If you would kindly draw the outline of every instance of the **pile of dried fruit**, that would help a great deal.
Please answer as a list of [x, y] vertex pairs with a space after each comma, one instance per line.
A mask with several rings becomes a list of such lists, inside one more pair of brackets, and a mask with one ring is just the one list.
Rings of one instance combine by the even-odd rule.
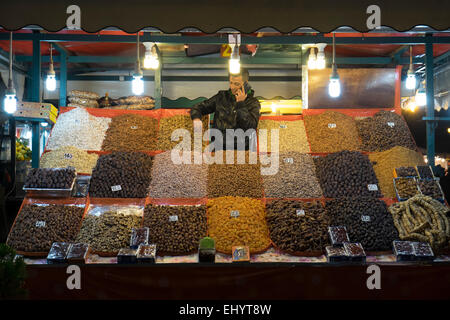
[[[287, 121], [260, 120], [258, 126], [259, 134], [259, 152], [280, 152], [293, 151], [305, 153], [310, 151], [307, 139], [305, 127], [303, 120]], [[275, 139], [274, 143], [278, 144], [278, 148], [272, 145], [272, 130], [278, 130], [278, 139]], [[267, 130], [267, 140], [261, 139], [263, 130]]]
[[412, 197], [420, 193], [418, 189], [417, 184], [414, 178], [397, 178], [395, 181], [395, 187], [396, 187], [399, 198], [403, 199], [407, 199]]
[[270, 245], [269, 231], [266, 222], [266, 217], [264, 205], [260, 200], [238, 197], [222, 197], [208, 200], [207, 206], [208, 214], [208, 226], [209, 236], [216, 241], [216, 249], [220, 252], [231, 254], [233, 246], [241, 246], [239, 245], [249, 246], [251, 253], [259, 252], [267, 249]]
[[175, 254], [185, 254], [193, 252], [198, 249], [200, 239], [206, 236], [207, 229], [206, 208], [204, 205], [196, 206], [169, 206], [147, 205], [144, 212], [144, 219], [143, 226], [149, 228], [150, 232], [149, 242], [157, 245], [158, 251], [161, 252]]
[[70, 189], [73, 183], [76, 176], [75, 168], [71, 167], [66, 168], [55, 168], [51, 169], [45, 168], [34, 168], [29, 171], [25, 181], [24, 187], [29, 188], [39, 188], [62, 189]]
[[61, 168], [70, 166], [75, 168], [78, 173], [84, 173], [91, 174], [92, 170], [95, 166], [98, 159], [98, 154], [91, 154], [77, 148], [71, 146], [67, 146], [55, 150], [47, 152], [43, 154], [40, 160], [40, 168]]

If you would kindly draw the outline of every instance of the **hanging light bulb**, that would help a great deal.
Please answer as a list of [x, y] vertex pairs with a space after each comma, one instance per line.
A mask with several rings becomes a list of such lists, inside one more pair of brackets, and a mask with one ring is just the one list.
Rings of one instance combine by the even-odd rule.
[[427, 100], [425, 88], [424, 89], [423, 81], [416, 93], [415, 98], [415, 99], [417, 106], [421, 107], [426, 105], [427, 104]]
[[239, 50], [239, 46], [235, 44], [230, 44], [230, 45], [232, 48], [232, 53], [229, 62], [229, 72], [232, 74], [239, 74], [240, 72], [240, 61]]
[[317, 44], [318, 51], [316, 61], [316, 69], [322, 70], [323, 69], [326, 67], [326, 63], [324, 49], [326, 46], [326, 44], [318, 43], [320, 44]]
[[137, 34], [137, 57], [135, 73], [133, 75], [132, 86], [132, 90], [133, 94], [137, 95], [141, 95], [144, 91], [144, 87], [143, 74], [140, 67], [139, 46], [139, 31]]
[[317, 69], [317, 60], [315, 52], [315, 47], [311, 47], [310, 49], [310, 53], [308, 61], [308, 69], [311, 70]]
[[143, 66], [146, 69], [151, 69], [155, 70], [158, 69], [159, 65], [159, 60], [158, 55], [156, 51], [156, 44], [150, 43], [144, 43], [146, 50]]
[[9, 71], [8, 88], [7, 88], [4, 100], [4, 109], [6, 113], [10, 113], [10, 114], [14, 113], [17, 109], [17, 105], [16, 90], [15, 90], [12, 78], [12, 32], [10, 32], [10, 47], [9, 66]]
[[339, 97], [341, 93], [341, 89], [340, 80], [337, 70], [337, 67], [335, 61], [335, 35], [333, 32], [333, 55], [332, 72], [329, 83], [328, 89], [330, 97], [335, 98]]
[[406, 89], [410, 90], [414, 90], [416, 87], [416, 79], [413, 67], [412, 60], [412, 46], [410, 46], [410, 62], [409, 69], [407, 74], [406, 83]]
[[50, 43], [50, 63], [49, 70], [47, 74], [46, 83], [46, 89], [49, 91], [54, 91], [56, 88], [56, 80], [53, 62], [52, 55], [52, 46]]

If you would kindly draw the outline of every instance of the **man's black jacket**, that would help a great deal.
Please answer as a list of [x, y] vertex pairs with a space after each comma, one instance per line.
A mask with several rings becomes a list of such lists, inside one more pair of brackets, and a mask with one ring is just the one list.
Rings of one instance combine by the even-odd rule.
[[[213, 128], [218, 129], [224, 134], [224, 141], [225, 139], [225, 129], [243, 129], [244, 131], [257, 128], [260, 115], [260, 103], [254, 96], [254, 91], [250, 89], [244, 102], [236, 102], [235, 96], [231, 92], [231, 90], [224, 90], [218, 92], [216, 95], [192, 107], [190, 114], [192, 119], [199, 119], [204, 115], [214, 113]], [[245, 139], [245, 148], [248, 149], [248, 139]]]

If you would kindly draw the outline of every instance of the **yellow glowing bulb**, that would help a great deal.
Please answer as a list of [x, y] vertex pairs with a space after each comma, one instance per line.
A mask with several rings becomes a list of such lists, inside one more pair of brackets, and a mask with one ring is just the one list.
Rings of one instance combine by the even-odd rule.
[[450, 128], [447, 128], [447, 131], [450, 135]]

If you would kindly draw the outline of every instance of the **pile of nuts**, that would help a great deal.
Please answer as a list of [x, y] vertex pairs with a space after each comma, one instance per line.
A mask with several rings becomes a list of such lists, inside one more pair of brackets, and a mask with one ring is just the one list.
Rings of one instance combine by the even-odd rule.
[[19, 251], [30, 252], [49, 252], [53, 242], [73, 242], [79, 230], [84, 211], [84, 207], [67, 205], [34, 205], [29, 204], [24, 205], [18, 216], [14, 226], [7, 240], [8, 245]]
[[395, 199], [396, 195], [393, 184], [393, 172], [395, 168], [420, 165], [424, 163], [423, 157], [418, 152], [402, 147], [398, 146], [383, 152], [369, 154], [369, 158], [373, 165], [374, 170], [378, 179], [382, 194], [386, 197]]
[[92, 170], [95, 166], [98, 159], [98, 154], [91, 154], [77, 148], [71, 146], [67, 146], [55, 150], [47, 152], [43, 154], [40, 160], [40, 168], [61, 168], [70, 166], [75, 168], [78, 173], [82, 173], [91, 174]]
[[24, 187], [29, 188], [38, 188], [61, 189], [70, 189], [73, 183], [76, 176], [75, 168], [71, 167], [66, 168], [56, 168], [52, 169], [44, 168], [33, 168], [29, 171], [25, 181]]
[[384, 151], [396, 146], [402, 146], [411, 149], [416, 149], [416, 147], [410, 132], [406, 123], [401, 116], [396, 113], [382, 110], [376, 113], [373, 117], [369, 117], [362, 120], [358, 120], [357, 123], [358, 130], [362, 141], [362, 146], [364, 151]]
[[420, 193], [417, 187], [417, 184], [414, 178], [397, 178], [395, 181], [395, 186], [397, 190], [398, 196], [402, 199], [407, 199], [412, 197]]
[[[222, 153], [224, 154], [222, 164], [213, 163], [208, 166], [208, 197], [235, 196], [262, 198], [262, 183], [260, 163], [258, 159], [256, 164], [252, 164], [251, 159], [250, 152], [238, 151], [227, 151]], [[234, 164], [226, 164], [226, 154], [231, 152], [234, 153]], [[244, 153], [245, 159], [244, 163], [240, 163], [236, 160], [239, 153]]]
[[328, 201], [326, 204], [326, 209], [332, 225], [341, 225], [346, 227], [351, 242], [360, 242], [366, 250], [373, 251], [387, 251], [392, 249], [392, 241], [398, 239], [398, 233], [394, 225], [392, 217], [388, 212], [385, 202], [377, 199], [369, 198], [345, 198]]
[[295, 253], [315, 251], [323, 251], [326, 246], [329, 245], [328, 229], [329, 221], [324, 209], [320, 202], [305, 202], [285, 200], [276, 200], [266, 204], [267, 214], [267, 221], [271, 239], [278, 248], [289, 253]]
[[76, 239], [77, 242], [85, 243], [89, 244], [94, 252], [101, 253], [117, 253], [121, 248], [128, 247], [130, 244], [131, 232], [133, 228], [139, 228], [142, 220], [142, 210], [127, 208], [127, 210], [122, 212], [120, 209], [106, 209], [107, 211], [96, 214], [89, 212], [83, 221], [82, 227]]
[[194, 206], [170, 206], [146, 205], [144, 212], [144, 219], [143, 226], [149, 228], [150, 232], [149, 243], [156, 244], [159, 252], [175, 254], [185, 254], [195, 252], [198, 248], [200, 239], [206, 236], [207, 230], [206, 208], [204, 205]]
[[157, 146], [158, 120], [147, 116], [131, 114], [124, 114], [113, 118], [109, 127], [106, 133], [106, 136], [103, 142], [102, 150], [109, 151], [149, 151], [156, 150]]
[[380, 197], [382, 196], [379, 190], [377, 177], [367, 156], [357, 151], [344, 151], [328, 155], [324, 157], [315, 158], [316, 170], [317, 176], [320, 182], [323, 191], [326, 198], [349, 197], [367, 196], [374, 197]]
[[[260, 120], [258, 125], [259, 133], [259, 152], [279, 152], [294, 151], [304, 153], [310, 152], [305, 127], [303, 120], [287, 121]], [[271, 130], [278, 130], [278, 140], [275, 140], [275, 143], [278, 143], [278, 149], [272, 149], [272, 137]], [[267, 130], [267, 141], [263, 141], [261, 133], [263, 128]]]
[[[190, 134], [191, 144], [191, 150], [194, 150], [194, 136], [193, 121], [189, 115], [175, 115], [170, 117], [164, 117], [160, 119], [159, 128], [159, 150], [172, 150], [174, 147], [182, 142], [182, 138], [178, 141], [172, 141], [171, 138], [173, 131], [180, 129], [184, 129], [188, 130]], [[201, 120], [202, 120], [202, 127], [203, 131], [201, 136], [203, 141], [203, 136], [204, 132], [208, 129], [209, 125], [209, 116], [203, 116]], [[207, 144], [209, 142], [202, 142], [203, 149]]]
[[[150, 186], [150, 196], [156, 198], [201, 198], [206, 196], [207, 190], [207, 181], [208, 167], [202, 160], [202, 164], [195, 164], [195, 159], [192, 153], [188, 158], [192, 162], [189, 164], [175, 164], [171, 158], [171, 150], [160, 154], [157, 154], [154, 158], [152, 170], [152, 180]], [[201, 153], [198, 157], [202, 157]]]
[[360, 141], [357, 130], [355, 120], [351, 117], [339, 112], [327, 111], [319, 115], [304, 116], [305, 124], [311, 148], [311, 152], [316, 153], [329, 153], [347, 150], [360, 150]]
[[[316, 171], [313, 159], [309, 154], [304, 154], [294, 152], [290, 153], [283, 153], [279, 154], [279, 160], [278, 173], [271, 175], [262, 175], [263, 180], [265, 196], [271, 198], [319, 198], [323, 196], [321, 188], [316, 176]], [[272, 153], [271, 156], [276, 155]]]
[[99, 117], [91, 116], [85, 109], [77, 108], [61, 114], [60, 114], [50, 136], [47, 147], [48, 150], [52, 150], [67, 146], [73, 146], [79, 149], [98, 151], [100, 150], [107, 130], [111, 120], [110, 118]]
[[89, 191], [91, 197], [112, 198], [144, 198], [148, 195], [148, 190], [151, 180], [151, 176], [152, 158], [148, 155], [143, 153], [125, 152], [116, 152], [111, 154], [101, 155], [92, 173]]
[[208, 216], [208, 226], [209, 236], [215, 240], [216, 244], [216, 251], [224, 253], [231, 254], [233, 246], [248, 246], [251, 253], [261, 252], [267, 249], [270, 245], [269, 231], [266, 222], [266, 215], [264, 205], [260, 200], [242, 197], [221, 197], [223, 198], [209, 199], [207, 204]]

